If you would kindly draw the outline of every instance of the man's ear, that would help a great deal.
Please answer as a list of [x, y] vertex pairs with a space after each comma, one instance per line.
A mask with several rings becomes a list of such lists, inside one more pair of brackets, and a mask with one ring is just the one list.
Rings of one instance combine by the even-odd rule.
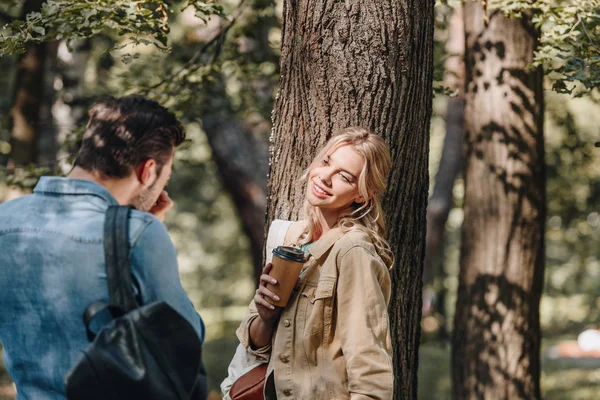
[[135, 171], [138, 182], [142, 185], [148, 187], [153, 184], [158, 177], [156, 161], [152, 159], [147, 159], [139, 164]]

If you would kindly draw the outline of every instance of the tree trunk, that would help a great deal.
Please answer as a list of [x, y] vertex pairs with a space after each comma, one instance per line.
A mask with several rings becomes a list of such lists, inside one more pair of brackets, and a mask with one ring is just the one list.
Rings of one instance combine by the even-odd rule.
[[257, 284], [263, 266], [262, 262], [263, 252], [263, 225], [265, 216], [266, 198], [268, 149], [267, 143], [254, 136], [252, 131], [239, 122], [232, 118], [233, 111], [229, 108], [227, 116], [207, 113], [202, 117], [203, 128], [206, 133], [219, 174], [225, 188], [230, 194], [238, 212], [243, 229], [250, 241], [250, 246], [254, 267], [254, 277]]
[[395, 397], [399, 399], [416, 399], [418, 348], [420, 332], [422, 273], [425, 239], [428, 180], [428, 159], [433, 69], [433, 2], [374, 0], [348, 0], [344, 2], [321, 0], [284, 0], [280, 90], [274, 111], [267, 210], [267, 226], [273, 218], [299, 219], [305, 188], [296, 186], [297, 178], [332, 134], [348, 126], [357, 125], [368, 127], [384, 137], [390, 146], [393, 162], [388, 191], [384, 203], [388, 226], [388, 238], [395, 252], [396, 264], [392, 270], [393, 294], [389, 309], [394, 347]]
[[57, 130], [54, 121], [54, 116], [53, 109], [56, 103], [56, 93], [54, 87], [55, 80], [58, 70], [57, 50], [60, 42], [55, 41], [47, 42], [47, 59], [45, 64], [44, 77], [44, 86], [42, 101], [40, 107], [40, 120], [38, 132], [38, 158], [37, 162], [49, 168], [52, 174], [57, 173], [58, 161], [57, 163], [58, 149]]
[[[48, 43], [29, 44], [25, 53], [19, 56], [16, 74], [12, 106], [10, 114], [11, 118], [11, 151], [8, 161], [9, 168], [28, 165], [37, 162], [38, 154], [38, 133], [40, 117], [40, 110], [43, 102], [44, 80], [44, 74]], [[22, 18], [32, 11], [40, 11], [43, 0], [26, 0], [23, 5]]]
[[427, 228], [423, 280], [425, 285], [432, 285], [436, 297], [433, 305], [432, 293], [428, 293], [425, 288], [423, 313], [431, 312], [434, 308], [441, 317], [437, 338], [443, 343], [449, 340], [445, 301], [447, 289], [444, 283], [446, 276], [444, 265], [444, 249], [445, 227], [450, 211], [454, 204], [453, 190], [455, 181], [463, 165], [464, 111], [464, 81], [465, 77], [464, 56], [464, 25], [462, 13], [462, 8], [458, 7], [453, 12], [449, 20], [449, 36], [446, 46], [446, 54], [444, 84], [452, 90], [457, 92], [457, 96], [448, 98], [446, 117], [446, 134], [444, 140], [442, 153], [435, 179], [435, 185], [427, 206]]
[[445, 85], [451, 89], [457, 91], [457, 96], [448, 99], [446, 118], [446, 131], [441, 158], [435, 180], [435, 184], [432, 195], [430, 196], [427, 211], [427, 227], [426, 248], [424, 266], [424, 281], [432, 280], [435, 274], [432, 270], [434, 261], [442, 248], [445, 226], [449, 212], [454, 203], [453, 190], [455, 180], [462, 166], [462, 149], [464, 129], [464, 27], [461, 8], [456, 8], [450, 18], [449, 29], [449, 38], [446, 46], [447, 58], [445, 64]]
[[[273, 105], [273, 92], [277, 83], [275, 77], [249, 74], [240, 79], [241, 88], [238, 94], [242, 99], [245, 115], [241, 116], [234, 109], [231, 99], [225, 89], [225, 75], [217, 76], [213, 83], [205, 85], [206, 100], [200, 113], [206, 135], [224, 187], [230, 194], [240, 217], [242, 227], [249, 239], [253, 263], [253, 274], [257, 285], [263, 268], [263, 224], [265, 219], [268, 165], [268, 146], [267, 139], [271, 125], [269, 120]], [[278, 56], [269, 46], [269, 31], [280, 23], [275, 16], [275, 3], [271, 0], [254, 0], [248, 5], [250, 10], [241, 15], [237, 23], [237, 30], [246, 34], [236, 37], [238, 55], [257, 65], [268, 62], [277, 62]]]
[[527, 69], [532, 60], [539, 36], [529, 17], [508, 20], [499, 12], [490, 13], [488, 27], [484, 23], [484, 12], [479, 2], [465, 3], [466, 61], [466, 97], [465, 120], [466, 152], [464, 215], [458, 295], [454, 327], [452, 365], [454, 399], [540, 399], [540, 351], [539, 304], [543, 283], [544, 255], [545, 179], [543, 132], [543, 114], [542, 69]]
[[[62, 42], [60, 46], [61, 50], [58, 55], [59, 71], [58, 77], [61, 88], [58, 94], [57, 99], [53, 107], [57, 126], [58, 143], [61, 144], [58, 150], [58, 173], [67, 173], [81, 144], [81, 139], [88, 117], [88, 110], [97, 99], [89, 94], [95, 90], [86, 87], [85, 76], [93, 44], [90, 38], [70, 42], [71, 51], [67, 52]], [[110, 57], [110, 54], [105, 54], [100, 58]], [[96, 91], [102, 92], [102, 88]], [[98, 67], [97, 71], [102, 70]], [[102, 63], [101, 59], [98, 63]]]

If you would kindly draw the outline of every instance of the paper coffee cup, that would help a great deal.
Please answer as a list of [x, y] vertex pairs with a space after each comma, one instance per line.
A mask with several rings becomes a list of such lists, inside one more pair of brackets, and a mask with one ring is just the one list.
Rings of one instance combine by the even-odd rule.
[[276, 302], [272, 298], [266, 297], [264, 298], [273, 305], [281, 307], [285, 307], [298, 279], [300, 272], [306, 260], [304, 253], [301, 249], [287, 246], [279, 246], [273, 250], [272, 268], [268, 274], [273, 277], [278, 281], [275, 285], [267, 283], [266, 287], [275, 294], [279, 296], [280, 300]]

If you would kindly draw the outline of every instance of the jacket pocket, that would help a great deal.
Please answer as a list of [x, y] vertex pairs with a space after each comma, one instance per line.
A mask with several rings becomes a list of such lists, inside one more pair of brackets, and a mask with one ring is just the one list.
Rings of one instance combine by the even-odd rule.
[[306, 330], [312, 335], [322, 335], [323, 339], [323, 345], [326, 347], [328, 343], [332, 325], [335, 285], [335, 280], [321, 280], [316, 287], [311, 287], [303, 292], [303, 296], [307, 297], [309, 302], [306, 317]]
[[314, 291], [312, 298], [308, 298], [312, 304], [319, 300], [325, 300], [333, 297], [333, 293], [335, 282], [333, 281], [320, 281]]

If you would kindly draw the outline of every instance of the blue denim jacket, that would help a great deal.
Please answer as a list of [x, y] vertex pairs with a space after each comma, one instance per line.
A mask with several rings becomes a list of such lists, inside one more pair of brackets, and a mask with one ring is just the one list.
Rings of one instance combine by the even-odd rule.
[[[82, 315], [87, 305], [94, 300], [108, 300], [108, 294], [103, 247], [103, 228], [105, 212], [108, 206], [118, 204], [114, 197], [102, 186], [91, 181], [52, 177], [42, 177], [32, 194], [0, 205], [0, 334], [5, 364], [16, 385], [19, 400], [65, 399], [64, 376], [73, 365], [81, 351], [88, 345]], [[203, 342], [204, 338], [204, 325], [181, 285], [177, 264], [176, 253], [165, 226], [151, 214], [132, 210], [130, 217], [129, 237], [131, 248], [130, 256], [135, 289], [139, 301], [144, 304], [159, 300], [166, 301], [192, 324]]]

